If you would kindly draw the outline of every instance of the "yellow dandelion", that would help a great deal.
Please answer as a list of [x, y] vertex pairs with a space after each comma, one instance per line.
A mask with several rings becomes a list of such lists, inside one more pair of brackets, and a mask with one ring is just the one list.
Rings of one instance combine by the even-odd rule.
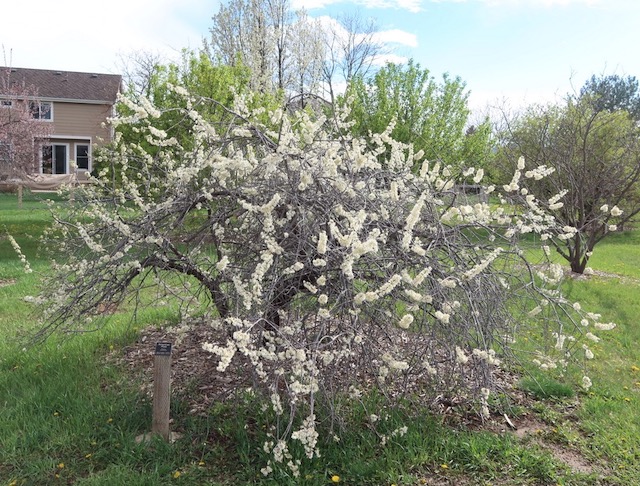
[[55, 478], [58, 479], [60, 478], [59, 474], [55, 474]]
[[180, 477], [181, 476], [181, 472], [179, 471], [175, 471], [173, 474], [173, 478], [176, 479]]
[[107, 423], [112, 423], [113, 422], [113, 418], [108, 418]]
[[635, 365], [631, 366], [631, 368], [632, 372], [636, 372], [640, 371], [640, 367], [639, 367]]
[[89, 453], [85, 455], [85, 458], [89, 459], [90, 457], [91, 459], [92, 455], [93, 454]]
[[59, 463], [57, 467], [59, 468], [57, 469], [62, 469], [66, 466], [65, 465], [64, 463]]
[[447, 469], [450, 467], [446, 464], [441, 464], [440, 468], [441, 467], [443, 469]]
[[17, 480], [14, 480], [10, 482], [8, 486], [17, 486]]
[[625, 396], [624, 401], [629, 402], [630, 402], [630, 398], [626, 397]]
[[59, 411], [58, 413], [57, 411], [53, 413], [53, 416], [57, 416], [55, 417], [59, 416]]
[[336, 475], [334, 475], [331, 477], [331, 481], [334, 483], [336, 483], [340, 482], [340, 476]]

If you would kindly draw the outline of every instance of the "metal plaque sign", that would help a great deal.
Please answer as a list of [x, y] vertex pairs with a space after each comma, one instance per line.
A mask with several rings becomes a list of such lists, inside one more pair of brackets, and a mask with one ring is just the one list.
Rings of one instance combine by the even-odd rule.
[[157, 342], [156, 345], [155, 351], [155, 355], [166, 356], [170, 356], [171, 354], [172, 347], [172, 343], [168, 342]]

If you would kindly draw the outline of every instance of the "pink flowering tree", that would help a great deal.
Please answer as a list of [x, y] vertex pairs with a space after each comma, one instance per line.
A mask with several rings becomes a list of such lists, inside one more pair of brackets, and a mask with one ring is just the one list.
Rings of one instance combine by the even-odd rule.
[[32, 104], [37, 101], [37, 94], [34, 88], [20, 84], [11, 81], [11, 72], [8, 67], [0, 72], [0, 177], [19, 180], [27, 174], [37, 173], [37, 157], [40, 146], [49, 136], [51, 132], [50, 124], [38, 120], [33, 117], [31, 109]]
[[[557, 290], [563, 272], [554, 265], [527, 261], [518, 245], [518, 234], [547, 231], [555, 222], [536, 202], [516, 216], [501, 207], [457, 201], [450, 169], [423, 159], [423, 154], [389, 136], [394, 126], [364, 139], [350, 135], [350, 114], [338, 112], [331, 119], [301, 111], [291, 114], [279, 109], [266, 112], [240, 96], [227, 110], [234, 115], [226, 126], [212, 125], [195, 108], [200, 104], [181, 88], [172, 88], [183, 100], [183, 117], [193, 129], [193, 142], [183, 148], [171, 133], [154, 126], [162, 113], [146, 101], [128, 102], [131, 115], [113, 120], [114, 126], [133, 125], [156, 149], [153, 157], [140, 145], [117, 141], [113, 151], [103, 155], [123, 176], [119, 186], [100, 180], [76, 194], [76, 210], [56, 216], [61, 254], [74, 256], [56, 262], [55, 285], [47, 285], [39, 298], [45, 307], [43, 335], [56, 329], [76, 332], [101, 326], [93, 309], [126, 301], [142, 302], [150, 286], [183, 302], [182, 314], [210, 323], [218, 338], [204, 345], [216, 361], [219, 374], [251, 369], [254, 386], [278, 420], [263, 448], [272, 456], [262, 471], [266, 474], [281, 466], [297, 476], [304, 462], [319, 455], [321, 444], [319, 422], [335, 411], [334, 400], [357, 399], [375, 388], [391, 400], [421, 396], [421, 400], [462, 395], [474, 400], [479, 415], [486, 418], [490, 413], [488, 398], [495, 386], [494, 375], [502, 363], [527, 350], [540, 368], [566, 367], [572, 356], [582, 360], [589, 345], [584, 333], [611, 327], [563, 300]], [[529, 330], [542, 341], [536, 348], [527, 348], [518, 338]], [[464, 176], [480, 185], [483, 171], [468, 167]]]

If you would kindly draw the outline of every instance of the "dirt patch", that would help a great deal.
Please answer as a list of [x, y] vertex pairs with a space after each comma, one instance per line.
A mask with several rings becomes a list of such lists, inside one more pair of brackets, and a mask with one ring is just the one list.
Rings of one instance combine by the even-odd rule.
[[0, 287], [3, 287], [15, 284], [17, 280], [13, 279], [0, 279]]
[[[263, 368], [271, 380], [268, 385], [258, 379], [248, 359], [240, 353], [235, 354], [229, 367], [222, 373], [216, 369], [220, 360], [218, 356], [202, 348], [204, 344], [224, 345], [229, 339], [228, 329], [211, 322], [196, 321], [184, 326], [165, 328], [152, 327], [141, 330], [137, 341], [115, 357], [140, 376], [144, 390], [150, 394], [152, 387], [154, 347], [156, 342], [169, 341], [173, 343], [172, 362], [172, 392], [187, 400], [192, 413], [205, 414], [212, 403], [226, 401], [248, 389], [269, 391], [264, 386], [288, 387], [286, 379], [279, 379], [279, 363], [265, 362]], [[405, 397], [415, 396], [421, 404], [428, 403], [435, 412], [450, 415], [461, 415], [474, 409], [469, 392], [465, 392], [465, 384], [476, 379], [480, 368], [471, 358], [464, 369], [455, 369], [455, 377], [459, 392], [453, 391], [453, 387], [438, 394], [434, 390], [435, 379], [427, 370], [417, 369], [408, 380], [389, 380], [388, 397], [394, 398], [401, 395]], [[375, 388], [378, 370], [383, 363], [380, 357], [371, 353], [365, 357], [355, 354], [342, 359], [339, 368], [331, 364], [319, 362], [319, 373], [324, 373], [324, 385], [333, 389], [347, 391], [352, 383], [356, 382], [361, 389]], [[424, 342], [404, 334], [392, 337], [394, 341], [407, 348], [403, 351], [409, 356], [417, 347], [424, 346]], [[493, 379], [494, 385], [502, 390], [512, 389], [516, 379], [502, 370], [496, 370]], [[454, 371], [446, 368], [447, 363], [456, 362], [442, 352], [434, 351], [440, 377], [453, 375]], [[404, 333], [399, 329], [370, 329], [369, 334], [379, 332], [391, 340], [390, 333]], [[471, 412], [470, 423], [479, 419], [477, 411]], [[382, 338], [378, 336], [372, 340], [383, 343]], [[252, 339], [261, 339], [257, 333]]]
[[542, 449], [548, 451], [555, 459], [569, 467], [574, 473], [591, 474], [598, 471], [594, 464], [583, 456], [580, 452], [560, 445], [550, 441], [543, 440], [545, 435], [551, 432], [553, 427], [535, 417], [526, 416], [522, 419], [514, 422], [515, 428], [511, 433], [523, 441], [529, 439], [531, 443], [536, 445]]
[[116, 360], [125, 364], [140, 376], [142, 391], [151, 397], [153, 386], [153, 373], [155, 345], [159, 342], [172, 342], [171, 388], [173, 393], [188, 400], [190, 414], [205, 415], [213, 403], [226, 401], [238, 390], [250, 387], [252, 382], [249, 369], [239, 363], [233, 373], [221, 373], [216, 370], [218, 359], [211, 353], [203, 349], [203, 344], [209, 342], [218, 342], [217, 331], [207, 324], [199, 323], [188, 326], [164, 329], [152, 327], [141, 330], [137, 342], [127, 347]]
[[591, 273], [580, 274], [572, 272], [568, 267], [564, 272], [566, 277], [576, 280], [588, 280], [594, 277], [604, 278], [609, 279], [618, 279], [622, 283], [630, 283], [636, 285], [640, 284], [640, 279], [623, 275], [596, 270], [592, 270]]
[[[112, 355], [113, 359], [128, 367], [141, 385], [142, 392], [151, 397], [153, 386], [153, 367], [155, 346], [157, 342], [172, 342], [172, 393], [188, 403], [189, 414], [206, 415], [213, 404], [233, 400], [237, 393], [255, 386], [250, 365], [236, 358], [224, 374], [217, 370], [218, 358], [210, 352], [203, 349], [203, 343], [223, 343], [221, 331], [202, 321], [182, 327], [162, 328], [152, 327], [141, 330], [135, 343]], [[491, 421], [482, 421], [464, 405], [464, 401], [438, 396], [431, 405], [431, 410], [442, 415], [444, 423], [469, 429], [485, 430], [500, 434], [510, 433], [521, 440], [535, 445], [547, 451], [560, 462], [566, 464], [573, 472], [588, 474], [599, 472], [598, 468], [577, 451], [544, 439], [554, 428], [540, 419], [534, 414], [526, 413], [517, 417], [494, 415]], [[496, 377], [499, 387], [508, 394], [519, 408], [529, 409], [531, 398], [516, 387], [518, 376], [499, 370]], [[426, 478], [424, 484], [433, 485], [468, 484], [459, 478], [453, 479], [438, 476]]]
[[545, 449], [550, 451], [556, 459], [566, 464], [574, 472], [586, 474], [591, 474], [596, 472], [595, 466], [577, 451], [570, 449], [564, 448], [552, 443], [546, 443], [541, 446]]

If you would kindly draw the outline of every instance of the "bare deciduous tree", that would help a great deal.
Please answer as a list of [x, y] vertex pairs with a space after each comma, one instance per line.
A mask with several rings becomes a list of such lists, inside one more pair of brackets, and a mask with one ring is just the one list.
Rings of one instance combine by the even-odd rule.
[[213, 17], [214, 24], [210, 29], [210, 39], [205, 42], [205, 49], [213, 59], [218, 59], [228, 65], [243, 64], [249, 68], [252, 74], [252, 88], [259, 91], [268, 91], [274, 88], [286, 90], [289, 76], [288, 70], [290, 50], [290, 33], [293, 17], [288, 0], [233, 0], [219, 8], [220, 9]]
[[369, 74], [374, 63], [379, 57], [387, 53], [385, 46], [376, 39], [378, 28], [373, 19], [366, 21], [357, 13], [342, 15], [335, 20], [327, 24], [325, 33], [326, 39], [326, 57], [324, 72], [324, 76], [331, 99], [334, 98], [336, 85], [341, 83], [348, 84], [354, 77], [359, 76], [364, 78]]
[[155, 81], [164, 62], [163, 57], [158, 53], [147, 51], [136, 51], [120, 57], [119, 70], [122, 75], [123, 83], [128, 94], [135, 97], [143, 96], [147, 98], [152, 98], [152, 92]]

